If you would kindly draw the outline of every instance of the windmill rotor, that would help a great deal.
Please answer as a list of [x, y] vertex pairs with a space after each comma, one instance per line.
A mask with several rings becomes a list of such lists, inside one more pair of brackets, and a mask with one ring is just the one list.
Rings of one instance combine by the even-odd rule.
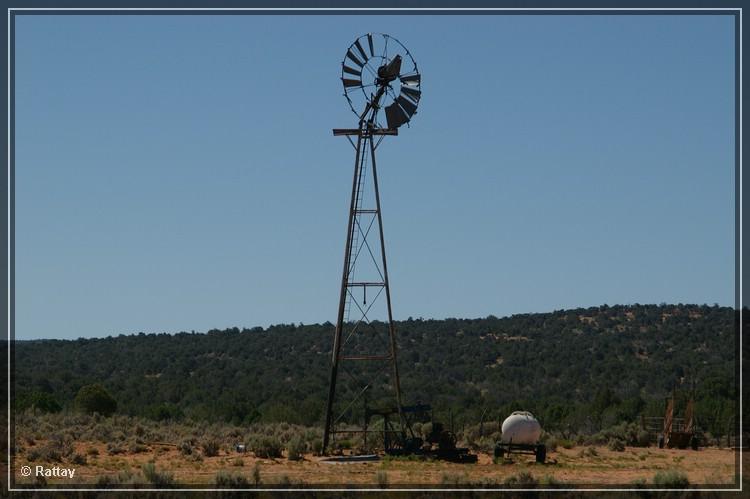
[[361, 117], [371, 109], [375, 110], [373, 117], [374, 125], [380, 127], [377, 110], [384, 108], [387, 128], [394, 129], [410, 122], [416, 112], [421, 96], [421, 77], [416, 63], [411, 54], [397, 39], [386, 34], [376, 33], [369, 33], [360, 37], [349, 46], [342, 62], [341, 78], [345, 96], [353, 112]]

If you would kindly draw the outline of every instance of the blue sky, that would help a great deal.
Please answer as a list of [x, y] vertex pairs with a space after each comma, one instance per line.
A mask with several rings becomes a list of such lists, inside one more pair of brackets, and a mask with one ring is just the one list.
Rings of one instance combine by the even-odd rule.
[[331, 136], [331, 128], [356, 126], [342, 93], [339, 65], [349, 44], [363, 32], [386, 32], [396, 37], [412, 52], [423, 74], [423, 97], [411, 127], [379, 148], [379, 175], [395, 318], [481, 317], [605, 304], [674, 302], [734, 304], [734, 20], [729, 16], [330, 16], [16, 16], [16, 220], [16, 338], [76, 338], [147, 332], [169, 332], [335, 320], [354, 152], [345, 139]]

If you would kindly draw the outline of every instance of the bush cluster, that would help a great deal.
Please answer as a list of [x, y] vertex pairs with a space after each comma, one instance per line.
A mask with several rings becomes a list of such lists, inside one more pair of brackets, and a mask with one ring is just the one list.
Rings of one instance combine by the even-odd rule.
[[294, 461], [301, 460], [306, 449], [304, 444], [299, 436], [295, 436], [288, 442], [287, 447], [287, 459]]
[[201, 443], [201, 447], [204, 457], [213, 457], [219, 454], [220, 447], [220, 443], [217, 439], [213, 438], [207, 438]]
[[689, 485], [689, 481], [686, 475], [682, 471], [672, 469], [670, 470], [663, 470], [656, 473], [653, 479], [655, 485], [667, 488], [684, 488]]
[[215, 477], [215, 483], [218, 487], [227, 488], [247, 488], [251, 485], [246, 477], [238, 473], [230, 473], [222, 470], [217, 473]]
[[625, 450], [625, 445], [623, 441], [619, 439], [615, 438], [611, 438], [608, 443], [607, 445], [608, 449], [613, 451], [622, 452]]
[[142, 466], [142, 472], [146, 480], [158, 488], [164, 488], [172, 486], [174, 483], [174, 477], [172, 473], [166, 472], [161, 472], [157, 470], [154, 463], [147, 463]]
[[251, 448], [255, 455], [260, 458], [278, 458], [282, 456], [282, 444], [278, 438], [271, 436], [262, 436], [256, 439], [251, 444]]
[[511, 487], [525, 487], [532, 488], [538, 486], [538, 480], [534, 476], [527, 472], [524, 471], [517, 474], [509, 476], [504, 481], [504, 485]]

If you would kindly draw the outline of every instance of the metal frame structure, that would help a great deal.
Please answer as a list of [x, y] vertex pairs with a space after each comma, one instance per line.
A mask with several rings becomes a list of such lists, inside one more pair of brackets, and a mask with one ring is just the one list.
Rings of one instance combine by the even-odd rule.
[[[339, 369], [342, 361], [387, 362], [392, 369], [396, 403], [399, 410], [399, 422], [403, 429], [402, 405], [397, 360], [395, 330], [393, 322], [390, 287], [387, 265], [375, 152], [383, 137], [398, 134], [397, 129], [384, 129], [376, 127], [379, 97], [362, 113], [358, 129], [333, 129], [334, 136], [345, 135], [356, 149], [345, 254], [332, 356], [331, 378], [329, 389], [323, 447], [325, 451], [334, 435], [360, 430], [337, 430], [336, 426], [345, 413], [359, 398], [364, 397], [372, 382], [366, 381], [362, 390], [339, 415], [333, 415]], [[388, 317], [389, 351], [379, 355], [341, 356], [342, 345], [365, 323], [369, 323], [367, 312], [384, 291]], [[381, 276], [381, 281], [359, 282], [352, 279], [357, 259], [363, 256], [362, 251], [366, 250], [370, 257], [375, 258], [367, 239], [375, 221], [377, 222], [381, 259], [380, 265], [375, 261]], [[366, 162], [369, 155], [375, 198], [375, 208], [363, 208], [361, 204], [365, 182]], [[364, 309], [354, 298], [353, 290], [360, 287], [365, 297], [368, 288], [379, 288], [369, 307]], [[356, 321], [346, 320], [351, 303], [355, 303], [359, 317]], [[368, 224], [362, 223], [365, 217], [373, 218]], [[356, 144], [352, 141], [351, 136], [357, 136]], [[342, 338], [346, 330], [347, 336]]]
[[[385, 137], [398, 135], [398, 127], [409, 122], [414, 114], [421, 94], [419, 73], [411, 54], [395, 39], [387, 35], [367, 33], [350, 46], [342, 63], [342, 80], [345, 97], [358, 118], [358, 127], [354, 129], [333, 129], [334, 136], [345, 136], [356, 151], [337, 318], [332, 351], [331, 375], [327, 403], [323, 447], [324, 454], [338, 435], [358, 433], [365, 435], [363, 442], [367, 446], [367, 434], [380, 431], [368, 429], [371, 412], [368, 406], [369, 397], [374, 394], [376, 406], [395, 408], [398, 414], [398, 427], [394, 427], [384, 416], [384, 442], [387, 447], [391, 434], [398, 440], [405, 438], [406, 424], [402, 402], [397, 357], [396, 336], [393, 319], [376, 161], [376, 149]], [[380, 321], [371, 320], [373, 304], [384, 299], [387, 313], [387, 323], [384, 330]], [[347, 395], [349, 400], [342, 405], [339, 382], [340, 371], [346, 373], [354, 386]], [[368, 260], [368, 255], [374, 270], [371, 275], [358, 279], [359, 269], [355, 270], [360, 259]], [[381, 127], [377, 119], [381, 107], [385, 111], [388, 127]], [[360, 113], [356, 110], [354, 98], [365, 99], [364, 110]], [[354, 405], [361, 401], [363, 406], [361, 418], [354, 417]], [[374, 251], [367, 237], [380, 239]], [[392, 84], [401, 83], [400, 93], [396, 95]], [[368, 305], [367, 290], [377, 290], [371, 298]], [[371, 169], [371, 179], [366, 179], [368, 162]], [[372, 234], [377, 222], [377, 236]], [[361, 291], [362, 301], [356, 297]], [[383, 375], [389, 368], [391, 375]], [[402, 61], [406, 67], [402, 73]]]

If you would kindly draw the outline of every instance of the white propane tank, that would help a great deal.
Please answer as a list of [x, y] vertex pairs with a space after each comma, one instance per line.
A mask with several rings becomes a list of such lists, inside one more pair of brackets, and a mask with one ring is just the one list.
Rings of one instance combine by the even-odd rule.
[[532, 445], [537, 444], [541, 435], [541, 427], [538, 421], [530, 412], [524, 411], [516, 411], [504, 420], [501, 430], [502, 434], [501, 441], [504, 443], [523, 444]]

